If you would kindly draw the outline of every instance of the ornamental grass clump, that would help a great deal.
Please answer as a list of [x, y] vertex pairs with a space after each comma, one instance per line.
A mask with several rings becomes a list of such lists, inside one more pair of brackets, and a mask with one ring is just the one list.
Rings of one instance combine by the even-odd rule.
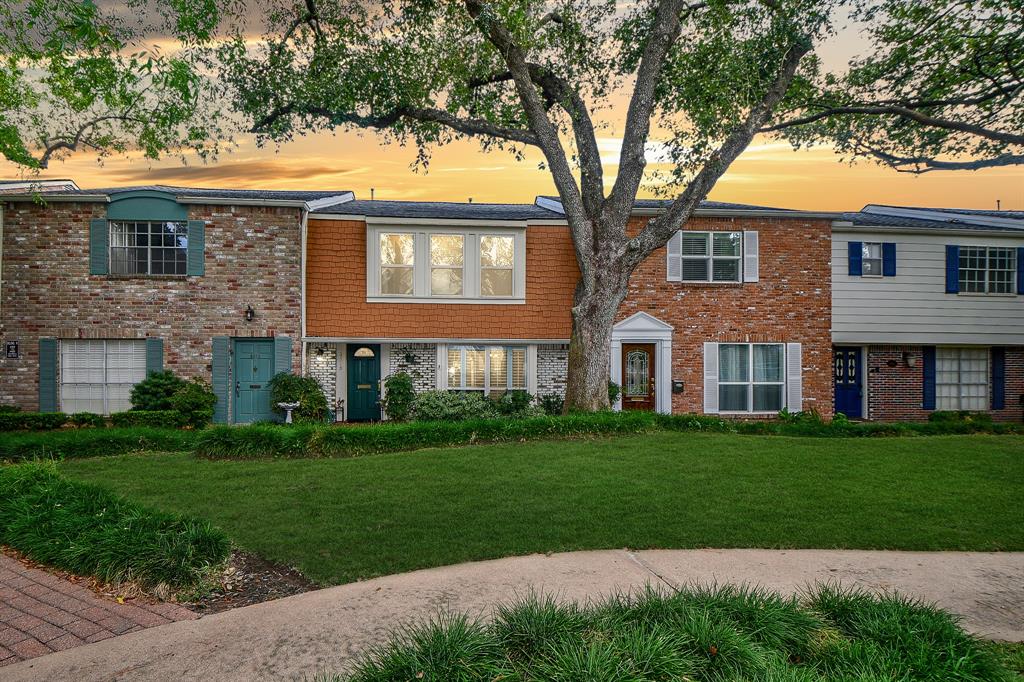
[[652, 682], [666, 680], [690, 680], [704, 682], [854, 680], [941, 680], [953, 682], [1013, 680], [990, 647], [964, 632], [952, 616], [932, 606], [897, 596], [879, 596], [822, 584], [799, 597], [786, 597], [761, 589], [734, 586], [690, 587], [671, 592], [649, 588], [584, 606], [535, 595], [498, 608], [489, 620], [474, 620], [462, 615], [445, 615], [398, 631], [389, 642], [364, 656], [350, 675], [330, 678], [338, 682], [396, 682], [400, 680], [555, 680]]
[[66, 430], [4, 434], [0, 439], [0, 461], [18, 461], [36, 459], [53, 459], [107, 456], [146, 451], [179, 451], [191, 449], [195, 440], [195, 432], [166, 428], [140, 427], [124, 428], [81, 428]]
[[156, 511], [137, 504], [97, 486], [80, 483], [63, 478], [52, 463], [32, 462], [0, 468], [0, 544], [12, 547], [35, 561], [80, 575], [92, 576], [107, 583], [133, 582], [147, 588], [165, 585], [174, 590], [197, 586], [228, 559], [231, 544], [225, 534], [204, 521], [190, 517]]

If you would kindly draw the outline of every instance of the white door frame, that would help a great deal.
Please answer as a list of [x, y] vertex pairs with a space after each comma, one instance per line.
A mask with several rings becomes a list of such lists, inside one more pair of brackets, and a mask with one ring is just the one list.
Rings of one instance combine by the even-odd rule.
[[[672, 362], [671, 356], [673, 327], [662, 321], [644, 312], [638, 312], [613, 326], [610, 353], [611, 380], [622, 386], [622, 343], [651, 343], [655, 345], [655, 412], [671, 414], [672, 410], [671, 378]], [[613, 406], [614, 410], [618, 411], [622, 409], [621, 390], [619, 398]]]

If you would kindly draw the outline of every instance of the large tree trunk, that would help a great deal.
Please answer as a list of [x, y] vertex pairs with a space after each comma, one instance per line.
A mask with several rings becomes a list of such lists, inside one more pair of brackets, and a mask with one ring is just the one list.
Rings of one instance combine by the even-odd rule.
[[567, 384], [565, 406], [566, 411], [591, 411], [606, 410], [610, 408], [608, 389], [610, 374], [610, 350], [612, 329], [617, 311], [627, 292], [629, 274], [620, 268], [601, 268], [591, 288], [585, 287], [581, 281], [576, 290], [572, 312], [572, 335], [569, 348]]

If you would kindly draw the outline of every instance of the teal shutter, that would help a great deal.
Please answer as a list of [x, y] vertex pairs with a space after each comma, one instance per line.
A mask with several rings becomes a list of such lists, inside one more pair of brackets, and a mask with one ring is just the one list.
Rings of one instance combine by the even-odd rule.
[[292, 342], [289, 337], [279, 336], [274, 336], [274, 374], [283, 373], [292, 374]]
[[109, 228], [107, 219], [92, 219], [90, 223], [89, 238], [89, 273], [93, 275], [104, 275], [109, 274]]
[[147, 338], [145, 341], [146, 367], [146, 374], [150, 374], [163, 371], [163, 340], [159, 338]]
[[205, 274], [205, 221], [201, 220], [188, 220], [188, 227], [187, 276], [201, 276]]
[[57, 340], [53, 338], [40, 338], [39, 343], [39, 375], [38, 408], [39, 412], [57, 412]]
[[230, 375], [229, 338], [225, 336], [219, 336], [212, 339], [212, 387], [217, 400], [215, 404], [213, 422], [218, 423], [228, 423], [228, 408], [230, 396]]

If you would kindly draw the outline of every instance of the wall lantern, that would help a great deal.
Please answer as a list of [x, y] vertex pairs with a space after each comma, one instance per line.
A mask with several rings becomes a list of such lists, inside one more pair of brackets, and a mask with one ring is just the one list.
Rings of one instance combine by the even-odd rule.
[[255, 311], [251, 305], [247, 305], [245, 312], [245, 320], [248, 322], [252, 322], [255, 317]]
[[912, 354], [908, 352], [903, 352], [903, 359], [907, 367], [911, 368], [915, 368], [918, 364], [918, 360], [917, 356]]
[[323, 346], [317, 346], [315, 352], [315, 354], [319, 357], [320, 357], [324, 356], [325, 350]]
[[416, 365], [420, 363], [416, 355], [410, 352], [405, 353], [403, 358], [405, 363], [411, 365]]

